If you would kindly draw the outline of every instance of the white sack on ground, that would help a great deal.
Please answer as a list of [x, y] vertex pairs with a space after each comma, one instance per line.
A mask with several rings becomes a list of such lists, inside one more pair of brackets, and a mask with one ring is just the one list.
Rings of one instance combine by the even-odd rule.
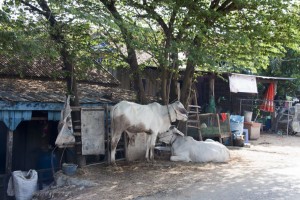
[[36, 171], [34, 170], [29, 170], [28, 172], [24, 171], [16, 171], [12, 172], [12, 176], [9, 181], [8, 186], [7, 192], [8, 196], [15, 196], [16, 200], [31, 200], [33, 195], [38, 189], [38, 175]]

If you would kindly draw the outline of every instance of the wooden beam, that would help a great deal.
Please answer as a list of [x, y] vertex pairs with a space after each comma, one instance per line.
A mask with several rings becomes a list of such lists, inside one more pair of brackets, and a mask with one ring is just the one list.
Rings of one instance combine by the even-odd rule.
[[12, 131], [8, 129], [7, 135], [7, 139], [6, 154], [6, 174], [10, 174], [12, 170], [12, 162], [13, 146], [13, 131]]
[[48, 121], [48, 117], [33, 117], [32, 116], [31, 121], [44, 121], [44, 120]]
[[11, 102], [7, 101], [0, 101], [0, 110], [20, 110], [27, 111], [36, 110], [43, 111], [41, 110], [61, 111], [63, 108], [63, 102], [61, 103], [56, 103], [38, 102], [16, 102], [12, 104]]

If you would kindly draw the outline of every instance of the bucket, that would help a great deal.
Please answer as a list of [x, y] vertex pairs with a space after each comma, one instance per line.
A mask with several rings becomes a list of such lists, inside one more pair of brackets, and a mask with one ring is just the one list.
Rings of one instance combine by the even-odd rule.
[[63, 163], [62, 168], [63, 173], [67, 175], [74, 175], [76, 172], [78, 165], [69, 163]]
[[249, 111], [244, 111], [244, 122], [251, 122], [252, 120], [252, 116], [253, 112]]

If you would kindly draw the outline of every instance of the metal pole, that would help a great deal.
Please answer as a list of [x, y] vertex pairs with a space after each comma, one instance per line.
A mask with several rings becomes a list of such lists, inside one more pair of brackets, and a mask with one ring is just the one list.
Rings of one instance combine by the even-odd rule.
[[288, 135], [289, 121], [290, 113], [290, 103], [288, 100], [288, 117], [287, 124], [286, 133], [288, 137]]
[[240, 99], [240, 116], [241, 114], [242, 103], [243, 99]]

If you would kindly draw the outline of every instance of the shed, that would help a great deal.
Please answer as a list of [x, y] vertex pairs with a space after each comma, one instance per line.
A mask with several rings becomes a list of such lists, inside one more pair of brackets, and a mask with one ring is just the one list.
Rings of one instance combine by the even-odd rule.
[[[34, 60], [30, 62], [26, 62], [16, 58], [8, 58], [2, 57], [0, 63], [0, 156], [0, 174], [8, 173], [13, 170], [21, 170], [36, 169], [38, 164], [39, 156], [45, 150], [49, 150], [49, 146], [53, 146], [57, 135], [57, 126], [64, 103], [66, 91], [66, 84], [64, 80], [64, 75], [62, 63], [60, 61], [54, 62], [44, 59]], [[78, 93], [81, 106], [92, 107], [108, 104], [112, 104], [125, 99], [134, 101], [135, 97], [134, 92], [127, 90], [118, 88], [119, 82], [111, 73], [98, 66], [98, 68], [90, 70], [79, 79], [78, 84]]]
[[[253, 83], [255, 87], [257, 87], [257, 83], [261, 83], [266, 84], [273, 82], [277, 85], [278, 81], [290, 81], [295, 80], [294, 78], [278, 77], [260, 76], [256, 75], [252, 75], [233, 73], [220, 73], [216, 74], [212, 72], [203, 72], [203, 75], [198, 77], [195, 84], [197, 89], [198, 97], [198, 104], [202, 107], [202, 111], [205, 111], [207, 105], [209, 101], [210, 96], [213, 95], [216, 101], [218, 111], [228, 112], [233, 113], [240, 114], [240, 107], [238, 106], [240, 103], [240, 99], [257, 99], [262, 98], [262, 93], [257, 92], [253, 92], [253, 87], [249, 87], [249, 91], [241, 91], [231, 92], [230, 86], [229, 77], [233, 75], [240, 77], [238, 84], [242, 84], [243, 78], [245, 78], [245, 81], [250, 78], [252, 78], [255, 80]], [[220, 100], [223, 96], [226, 101]], [[246, 83], [249, 84], [249, 82]]]
[[[256, 75], [241, 74], [235, 73], [219, 73], [219, 74], [204, 72], [204, 75], [197, 78], [196, 85], [198, 96], [198, 103], [202, 108], [202, 112], [208, 112], [208, 107], [209, 101], [211, 96], [213, 96], [215, 101], [216, 107], [216, 112], [220, 113], [227, 112], [232, 114], [243, 115], [243, 111], [251, 109], [252, 110], [259, 110], [257, 109], [264, 101], [264, 91], [259, 91], [257, 88], [258, 83], [267, 87], [270, 83], [274, 83], [275, 87], [275, 94], [278, 82], [295, 80], [295, 78], [281, 77], [260, 76]], [[267, 115], [272, 115], [272, 118], [275, 118], [274, 113], [270, 113]], [[232, 77], [237, 78], [230, 83]], [[257, 113], [254, 113], [254, 115], [256, 116]]]

